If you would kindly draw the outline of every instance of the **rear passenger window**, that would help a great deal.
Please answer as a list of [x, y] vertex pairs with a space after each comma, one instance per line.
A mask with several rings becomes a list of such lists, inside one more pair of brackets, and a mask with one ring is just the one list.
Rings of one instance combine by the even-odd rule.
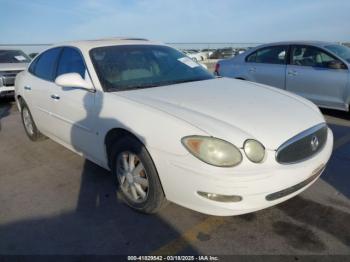
[[59, 60], [57, 72], [57, 76], [68, 73], [76, 73], [80, 74], [82, 78], [85, 78], [85, 74], [86, 68], [83, 59], [81, 55], [78, 51], [73, 48], [67, 47], [65, 47], [62, 53], [60, 60]]
[[258, 50], [247, 57], [246, 61], [249, 62], [257, 63], [274, 64], [285, 64], [286, 62], [287, 47], [285, 46], [274, 46], [272, 47], [263, 48], [259, 50]]
[[54, 79], [54, 73], [56, 66], [57, 59], [60, 53], [61, 49], [62, 48], [54, 48], [47, 51], [40, 55], [34, 63], [33, 65], [35, 68], [33, 73], [38, 77], [49, 81], [53, 81]]

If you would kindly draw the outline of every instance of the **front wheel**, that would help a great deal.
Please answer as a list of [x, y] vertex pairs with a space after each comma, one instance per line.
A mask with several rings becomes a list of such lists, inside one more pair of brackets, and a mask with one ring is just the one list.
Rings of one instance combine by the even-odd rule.
[[167, 202], [154, 164], [146, 148], [137, 139], [130, 137], [125, 137], [114, 144], [111, 156], [112, 162], [112, 172], [118, 183], [118, 191], [127, 204], [134, 209], [146, 213], [155, 213], [165, 206]]

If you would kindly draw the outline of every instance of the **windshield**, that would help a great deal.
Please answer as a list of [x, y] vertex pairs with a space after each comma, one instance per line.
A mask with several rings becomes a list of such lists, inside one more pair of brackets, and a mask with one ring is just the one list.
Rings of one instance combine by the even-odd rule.
[[182, 53], [172, 48], [166, 46], [148, 45], [121, 45], [117, 46], [99, 47], [91, 50], [90, 55], [101, 84], [105, 90], [110, 91], [130, 90], [132, 89], [153, 87], [186, 82], [206, 80], [214, 78], [214, 76], [201, 66], [193, 61]]
[[26, 63], [30, 62], [30, 59], [23, 51], [19, 50], [0, 50], [0, 63]]
[[341, 58], [347, 61], [348, 62], [350, 62], [350, 48], [342, 45], [329, 45], [325, 47], [325, 48], [334, 53]]

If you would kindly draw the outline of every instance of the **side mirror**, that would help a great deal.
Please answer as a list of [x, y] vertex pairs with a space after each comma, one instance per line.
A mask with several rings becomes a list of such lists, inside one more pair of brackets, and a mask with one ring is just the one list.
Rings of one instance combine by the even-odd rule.
[[72, 87], [84, 89], [89, 90], [94, 90], [93, 86], [87, 81], [82, 78], [80, 74], [76, 73], [67, 73], [59, 76], [55, 79], [55, 83], [59, 86], [66, 87]]
[[342, 63], [343, 62], [336, 60], [332, 60], [334, 61], [330, 61], [328, 64], [328, 68], [333, 69], [346, 69], [346, 65]]

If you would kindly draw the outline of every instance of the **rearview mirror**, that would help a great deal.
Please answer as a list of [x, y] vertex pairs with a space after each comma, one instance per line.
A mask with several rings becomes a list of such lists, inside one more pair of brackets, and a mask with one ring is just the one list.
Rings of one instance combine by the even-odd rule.
[[91, 83], [90, 83], [82, 78], [80, 74], [76, 73], [67, 73], [59, 76], [55, 79], [55, 83], [60, 86], [65, 87], [71, 87], [80, 88], [88, 90], [92, 90], [94, 89]]

